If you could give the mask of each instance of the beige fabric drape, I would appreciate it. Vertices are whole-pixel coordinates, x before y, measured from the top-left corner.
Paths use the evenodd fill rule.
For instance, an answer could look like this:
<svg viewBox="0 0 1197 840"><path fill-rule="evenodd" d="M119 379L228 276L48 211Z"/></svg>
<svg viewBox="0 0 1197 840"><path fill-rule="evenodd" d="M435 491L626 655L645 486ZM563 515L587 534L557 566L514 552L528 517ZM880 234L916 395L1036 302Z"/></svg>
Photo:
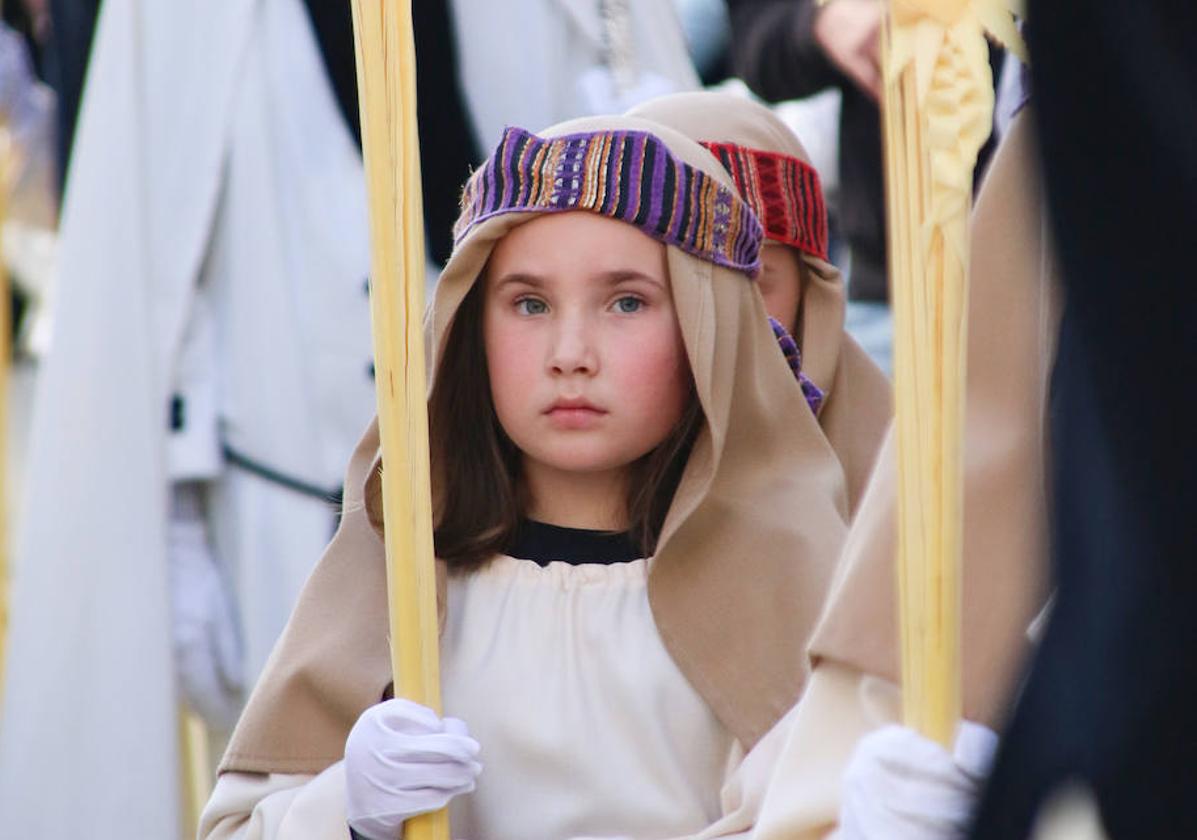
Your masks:
<svg viewBox="0 0 1197 840"><path fill-rule="evenodd" d="M963 665L964 716L995 726L1001 719L1014 676L1029 647L1026 630L1042 604L1047 572L1044 415L1050 359L1054 350L1055 324L1051 257L1029 114L1019 116L995 157L978 196L972 224L965 441ZM895 584L896 522L896 448L889 434L851 531L839 575L811 647L814 658L835 660L897 682L900 676Z"/></svg>

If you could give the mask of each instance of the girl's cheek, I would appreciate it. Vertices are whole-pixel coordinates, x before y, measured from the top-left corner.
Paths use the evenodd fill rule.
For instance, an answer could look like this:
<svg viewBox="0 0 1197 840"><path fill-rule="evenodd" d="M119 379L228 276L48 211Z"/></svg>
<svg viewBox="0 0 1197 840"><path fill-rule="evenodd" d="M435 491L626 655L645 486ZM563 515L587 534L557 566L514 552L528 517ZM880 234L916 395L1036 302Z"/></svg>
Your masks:
<svg viewBox="0 0 1197 840"><path fill-rule="evenodd" d="M531 383L540 366L534 363L532 355L521 348L507 346L502 349L498 357L492 365L492 380L507 383L509 388L514 387L521 394Z"/></svg>
<svg viewBox="0 0 1197 840"><path fill-rule="evenodd" d="M498 319L488 324L486 343L487 364L495 402L510 406L524 389L534 371L535 350L533 338L526 329L521 329L520 325Z"/></svg>
<svg viewBox="0 0 1197 840"><path fill-rule="evenodd" d="M661 322L631 340L620 342L619 351L621 356L622 384L630 392L644 392L657 401L664 395L664 390L679 385L686 386L690 375L680 335L672 318Z"/></svg>

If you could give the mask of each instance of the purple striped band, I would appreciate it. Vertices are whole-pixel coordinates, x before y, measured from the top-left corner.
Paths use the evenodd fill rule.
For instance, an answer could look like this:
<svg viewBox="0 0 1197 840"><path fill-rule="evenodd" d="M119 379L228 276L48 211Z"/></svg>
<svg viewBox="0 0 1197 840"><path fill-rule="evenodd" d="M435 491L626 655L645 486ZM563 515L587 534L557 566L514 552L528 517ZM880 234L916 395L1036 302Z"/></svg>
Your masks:
<svg viewBox="0 0 1197 840"><path fill-rule="evenodd" d="M658 137L643 131L601 131L544 139L518 128L507 128L494 154L469 179L463 191L460 216L454 228L454 240L459 243L473 227L494 216L515 212L552 212L586 210L632 224L651 237L707 261L756 276L760 269L759 251L763 238L762 226L748 205L734 192L704 172L675 157Z"/></svg>

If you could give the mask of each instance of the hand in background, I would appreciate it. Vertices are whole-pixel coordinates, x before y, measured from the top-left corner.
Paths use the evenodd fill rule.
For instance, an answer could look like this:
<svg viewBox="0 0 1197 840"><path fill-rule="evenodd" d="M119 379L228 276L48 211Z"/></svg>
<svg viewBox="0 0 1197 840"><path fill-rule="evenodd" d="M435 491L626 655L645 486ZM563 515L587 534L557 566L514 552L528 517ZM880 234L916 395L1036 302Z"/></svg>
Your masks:
<svg viewBox="0 0 1197 840"><path fill-rule="evenodd" d="M172 611L172 636L176 670L187 704L218 732L231 730L240 711L243 679L241 650L233 599L211 547L198 484L181 481L174 486L172 514L167 526L169 575Z"/></svg>
<svg viewBox="0 0 1197 840"><path fill-rule="evenodd" d="M831 0L816 14L813 35L832 63L874 100L879 101L881 94L880 43L883 8L879 0Z"/></svg>

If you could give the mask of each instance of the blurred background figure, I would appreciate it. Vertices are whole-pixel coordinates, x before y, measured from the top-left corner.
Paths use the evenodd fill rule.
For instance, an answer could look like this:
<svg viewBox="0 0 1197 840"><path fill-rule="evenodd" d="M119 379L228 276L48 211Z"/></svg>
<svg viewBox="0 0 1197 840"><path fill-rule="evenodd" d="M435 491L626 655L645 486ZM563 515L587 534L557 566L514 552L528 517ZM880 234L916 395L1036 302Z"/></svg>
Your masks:
<svg viewBox="0 0 1197 840"><path fill-rule="evenodd" d="M0 249L9 281L8 289L12 334L4 337L14 360L9 381L7 487L19 487L23 480L25 452L22 442L27 439L33 384L33 358L49 341L49 306L58 200L54 151L56 106L54 93L45 81L45 51L46 21L39 2L31 1L4 3L0 34L0 155L4 168L5 215L0 233Z"/></svg>
<svg viewBox="0 0 1197 840"><path fill-rule="evenodd" d="M18 509L4 716L0 724L0 834L177 837L181 827L177 720L182 699L218 731L231 725L337 515L334 494L351 447L372 410L364 184L351 126L339 110L309 14L300 0L231 4L106 0L93 34L56 41L60 72L81 66L65 45L94 42L65 174L52 341L41 362L25 482ZM72 20L87 32L87 6Z"/></svg>
<svg viewBox="0 0 1197 840"><path fill-rule="evenodd" d="M4 4L3 21L0 25L0 122L4 127L3 141L7 164L5 189L7 200L3 249L12 282L14 337L19 354L30 350L33 323L39 323L37 346L45 346L44 324L35 318L49 292L48 281L52 245L50 232L57 226L57 174L54 154L56 106L54 93L45 81L44 16L34 15L40 6L32 0L25 4L14 2Z"/></svg>
<svg viewBox="0 0 1197 840"><path fill-rule="evenodd" d="M881 88L879 42L884 3L874 0L727 0L732 28L730 67L756 94L772 102L808 97L833 89L840 96L837 216L846 251L832 257L847 273L849 294L848 329L885 371L892 372L892 321L888 302L885 217L879 101ZM982 172L993 147L992 141L982 150L977 171ZM1001 52L991 47L991 64L996 72L1001 66Z"/></svg>

